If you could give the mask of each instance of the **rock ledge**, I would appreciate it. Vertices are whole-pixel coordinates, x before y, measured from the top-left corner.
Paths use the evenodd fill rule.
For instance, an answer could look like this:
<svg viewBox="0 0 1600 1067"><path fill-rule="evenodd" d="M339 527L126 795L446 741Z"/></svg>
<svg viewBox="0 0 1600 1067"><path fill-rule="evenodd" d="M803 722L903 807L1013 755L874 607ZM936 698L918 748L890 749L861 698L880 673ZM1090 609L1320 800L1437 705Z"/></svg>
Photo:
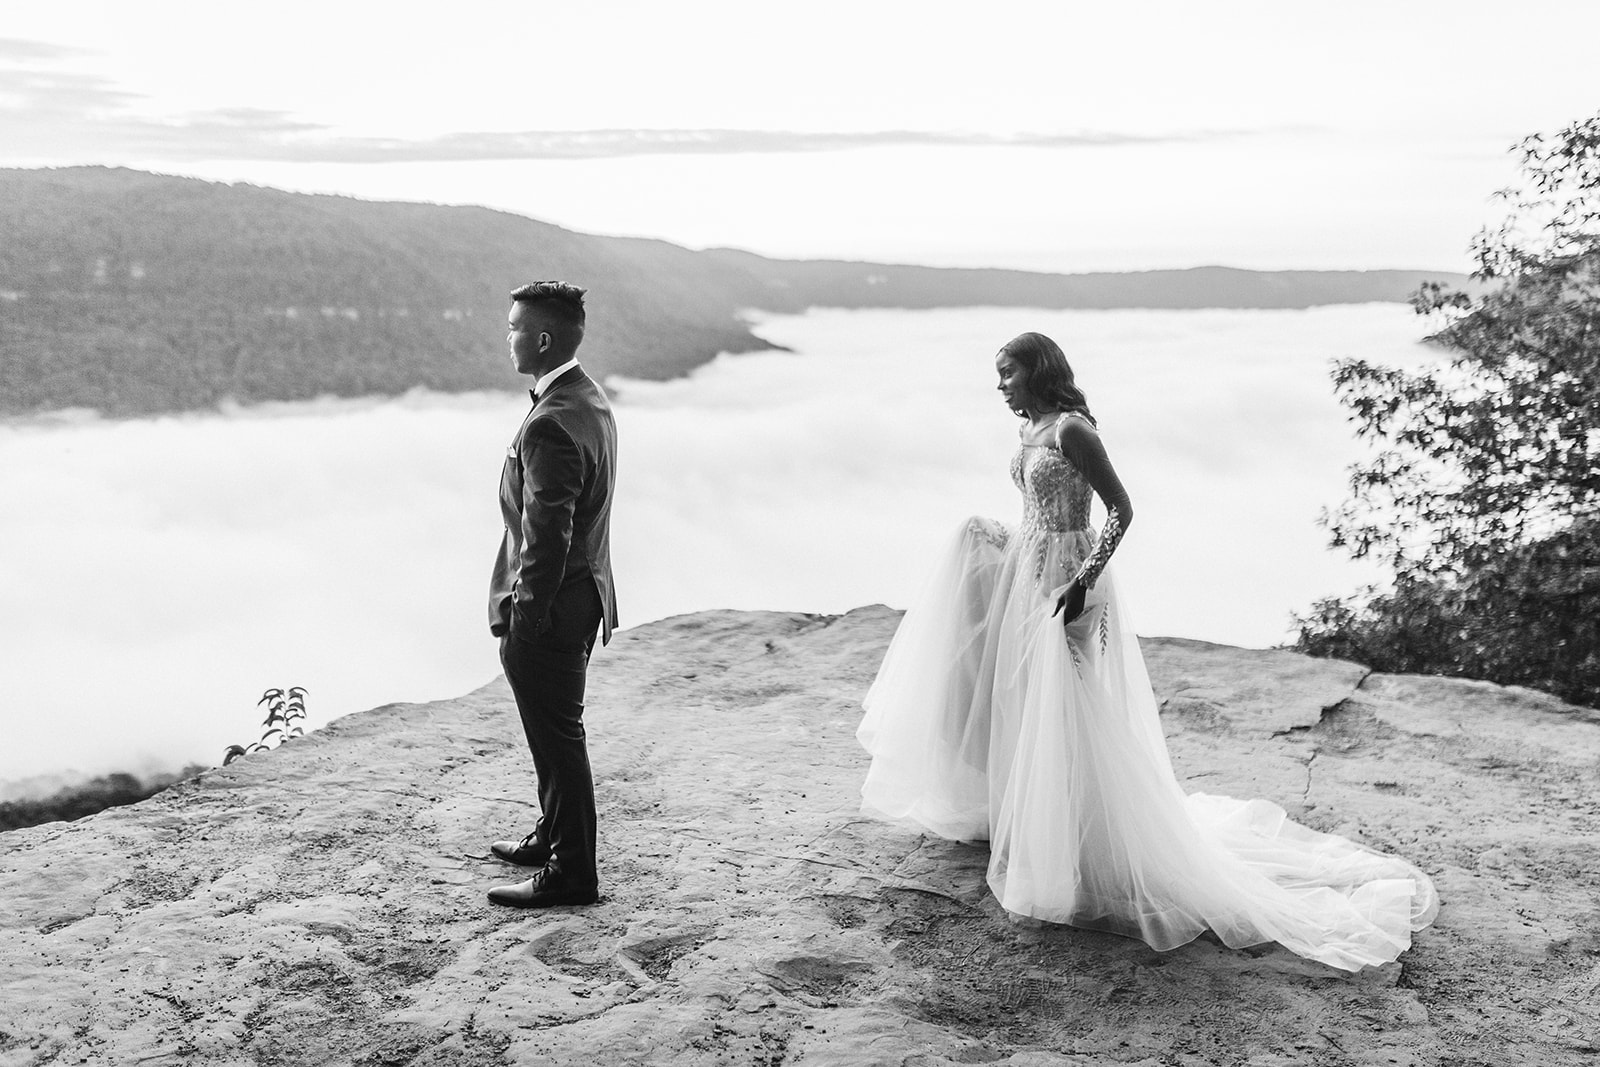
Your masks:
<svg viewBox="0 0 1600 1067"><path fill-rule="evenodd" d="M603 901L596 907L527 914L489 907L484 890L517 876L488 853L489 839L524 832L535 816L530 766L503 680L453 701L384 707L346 718L290 746L210 771L138 806L0 835L0 1067L64 1063L379 1064L1095 1065L1100 1064L1589 1064L1600 1051L1600 894L1596 888L1600 739L1595 714L1528 692L1444 679L1372 675L1351 664L1161 638L1144 642L1175 762L1192 789L1273 798L1304 822L1406 854L1436 877L1445 908L1401 963L1350 977L1272 947L1233 953L1206 937L1165 955L1109 935L1009 922L983 889L984 848L936 840L861 817L855 809L866 759L853 740L860 701L899 615L875 606L838 617L711 611L624 631L593 663L588 715L601 814Z"/></svg>

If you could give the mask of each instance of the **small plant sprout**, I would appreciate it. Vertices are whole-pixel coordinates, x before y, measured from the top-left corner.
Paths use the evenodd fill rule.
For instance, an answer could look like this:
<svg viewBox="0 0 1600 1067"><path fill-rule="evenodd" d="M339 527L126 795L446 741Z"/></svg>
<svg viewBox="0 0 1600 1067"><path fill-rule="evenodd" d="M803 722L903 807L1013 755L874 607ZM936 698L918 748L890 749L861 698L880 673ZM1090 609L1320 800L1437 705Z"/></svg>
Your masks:
<svg viewBox="0 0 1600 1067"><path fill-rule="evenodd" d="M261 738L249 746L231 745L225 750L223 764L227 765L237 758L261 751L265 751L302 736L304 732L302 724L305 717L305 689L296 685L286 690L275 688L266 690L257 705L267 705L267 715L262 724Z"/></svg>

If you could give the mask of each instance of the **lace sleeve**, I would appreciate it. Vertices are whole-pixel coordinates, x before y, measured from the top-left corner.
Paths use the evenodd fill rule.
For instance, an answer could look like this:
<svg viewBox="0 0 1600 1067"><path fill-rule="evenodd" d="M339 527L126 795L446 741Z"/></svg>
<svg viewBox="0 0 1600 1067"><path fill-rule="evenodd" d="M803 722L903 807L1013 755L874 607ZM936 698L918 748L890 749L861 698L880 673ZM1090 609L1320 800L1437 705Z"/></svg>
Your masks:
<svg viewBox="0 0 1600 1067"><path fill-rule="evenodd" d="M1131 523L1133 515L1131 501L1107 456L1098 432L1086 418L1070 413L1059 421L1057 428L1057 445L1060 450L1083 474L1105 505L1107 516L1094 548L1072 579L1084 589L1092 588L1112 556Z"/></svg>

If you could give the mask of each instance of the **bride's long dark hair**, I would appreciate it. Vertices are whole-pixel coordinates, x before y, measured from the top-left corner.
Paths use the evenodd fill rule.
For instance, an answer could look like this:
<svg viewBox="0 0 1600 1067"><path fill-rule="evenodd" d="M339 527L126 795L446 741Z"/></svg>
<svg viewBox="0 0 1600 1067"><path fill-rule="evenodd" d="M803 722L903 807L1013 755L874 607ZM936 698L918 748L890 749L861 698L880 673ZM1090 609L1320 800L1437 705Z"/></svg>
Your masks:
<svg viewBox="0 0 1600 1067"><path fill-rule="evenodd" d="M1098 425L1089 409L1085 394L1076 384L1074 373L1061 348L1050 337L1034 332L1026 332L1011 340L1000 350L1024 368L1025 387L1036 403L1047 409L1080 412L1093 424ZM1013 410L1021 417L1027 412Z"/></svg>

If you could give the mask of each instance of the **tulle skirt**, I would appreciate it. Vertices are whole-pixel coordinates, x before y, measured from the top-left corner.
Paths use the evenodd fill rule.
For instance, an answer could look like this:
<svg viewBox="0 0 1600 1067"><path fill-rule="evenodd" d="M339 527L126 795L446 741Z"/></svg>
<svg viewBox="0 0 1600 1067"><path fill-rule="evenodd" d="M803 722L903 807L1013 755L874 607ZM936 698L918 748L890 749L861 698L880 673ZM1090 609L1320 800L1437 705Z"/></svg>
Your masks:
<svg viewBox="0 0 1600 1067"><path fill-rule="evenodd" d="M1083 614L1066 629L1052 613L1057 595L1094 545L1087 531L1010 530L989 519L973 519L964 525L942 556L920 601L904 616L867 698L858 737L873 758L863 789L863 810L952 839L990 842L988 884L1003 908L1017 915L1138 937L1157 950L1173 949L1209 929L1232 948L1275 941L1299 954L1347 970L1393 961L1438 911L1430 879L1407 862L1295 823L1271 801L1184 793L1173 772L1137 638L1124 617L1111 567L1098 580Z"/></svg>

